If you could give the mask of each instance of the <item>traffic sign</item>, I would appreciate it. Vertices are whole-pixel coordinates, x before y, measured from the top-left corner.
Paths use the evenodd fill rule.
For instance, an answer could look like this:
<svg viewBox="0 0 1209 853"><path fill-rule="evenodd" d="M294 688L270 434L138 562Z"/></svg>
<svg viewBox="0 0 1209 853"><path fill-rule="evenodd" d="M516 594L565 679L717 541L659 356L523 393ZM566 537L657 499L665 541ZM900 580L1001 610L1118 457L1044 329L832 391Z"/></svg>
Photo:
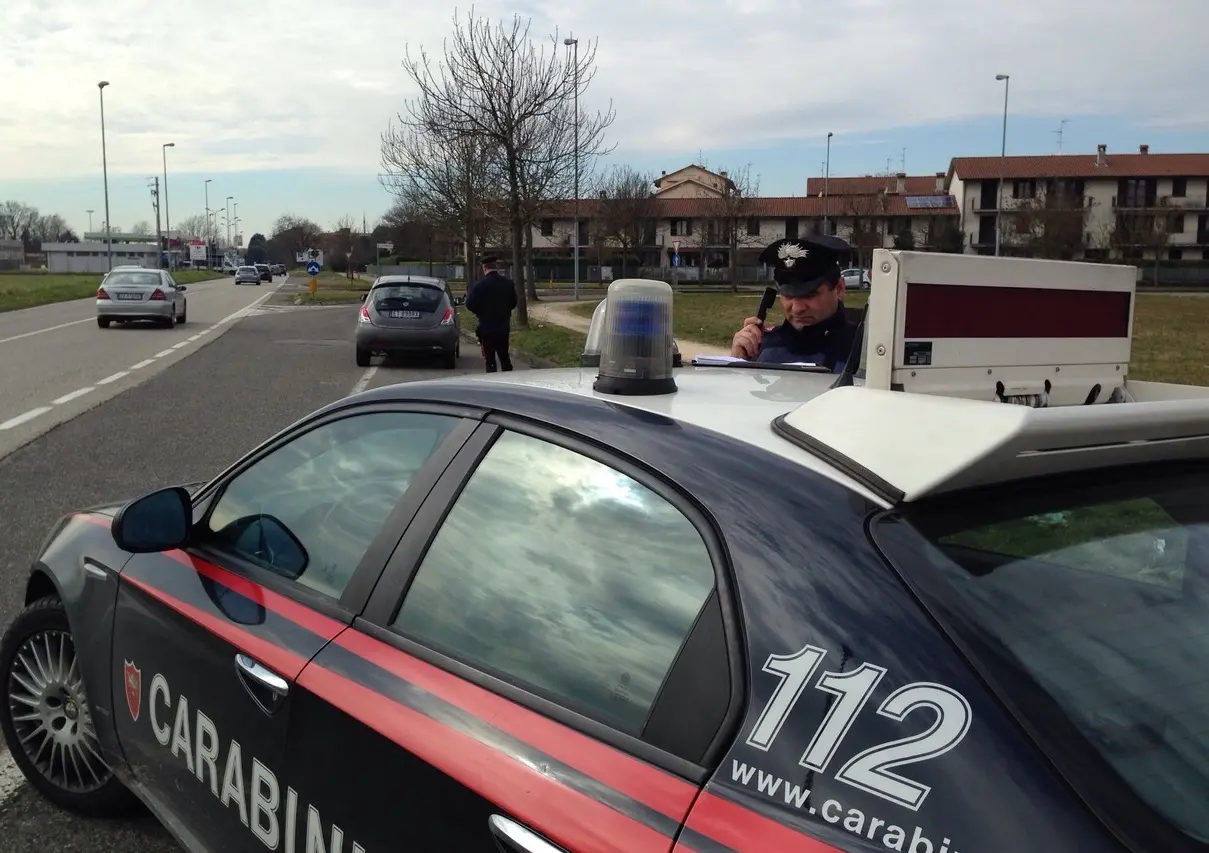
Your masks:
<svg viewBox="0 0 1209 853"><path fill-rule="evenodd" d="M322 267L313 259L306 264L306 270L309 275L313 277L317 275Z"/></svg>
<svg viewBox="0 0 1209 853"><path fill-rule="evenodd" d="M377 249L380 250L389 252L393 251L393 242L389 242L377 243Z"/></svg>
<svg viewBox="0 0 1209 853"><path fill-rule="evenodd" d="M672 260L673 267L679 267L681 259L678 253L674 253Z"/></svg>
<svg viewBox="0 0 1209 853"><path fill-rule="evenodd" d="M678 255L680 245L680 241L675 239L672 243L674 253Z"/></svg>

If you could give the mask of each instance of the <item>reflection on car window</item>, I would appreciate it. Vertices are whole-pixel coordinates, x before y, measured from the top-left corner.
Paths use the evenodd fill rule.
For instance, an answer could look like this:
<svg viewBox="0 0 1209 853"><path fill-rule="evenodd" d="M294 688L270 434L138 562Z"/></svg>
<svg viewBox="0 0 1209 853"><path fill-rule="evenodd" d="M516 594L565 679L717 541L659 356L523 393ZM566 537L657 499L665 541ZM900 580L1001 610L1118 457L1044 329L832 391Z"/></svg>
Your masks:
<svg viewBox="0 0 1209 853"><path fill-rule="evenodd" d="M406 302L408 307L418 310L433 311L440 304L444 296L444 291L434 286L428 285L409 284L411 285L381 285L373 289L375 304L381 305L389 303L390 307L401 306Z"/></svg>
<svg viewBox="0 0 1209 853"><path fill-rule="evenodd" d="M457 500L426 555L394 624L400 631L445 652L542 693L561 704L634 735L640 735L659 688L715 582L704 539L682 513L651 490L607 466L549 443L507 432L492 447Z"/></svg>
<svg viewBox="0 0 1209 853"><path fill-rule="evenodd" d="M161 283L161 276L156 272L115 272L107 276L104 283L108 285L155 286Z"/></svg>
<svg viewBox="0 0 1209 853"><path fill-rule="evenodd" d="M215 505L207 525L216 545L321 592L338 599L363 555L416 474L456 422L456 418L427 414L381 412L353 416L315 428L269 454L231 480ZM298 545L305 551L304 566L299 560ZM251 525L248 521L264 516L269 518Z"/></svg>
<svg viewBox="0 0 1209 853"><path fill-rule="evenodd" d="M1053 511L1003 518L1010 509L997 508L992 523L945 522L945 532L929 537L932 548L923 554L907 552L894 560L906 575L925 573L942 581L946 612L960 613L953 630L974 632L977 649L990 645L1003 653L983 656L980 664L1014 682L1018 705L1044 729L1053 725L1040 709L1051 707L1024 694L1019 674L1024 672L1115 771L1143 802L1185 832L1200 839L1209 837L1209 812L1204 807L1204 793L1209 787L1209 682L1202 674L1209 647L1209 599L1205 598L1209 553L1209 492L1203 486L1149 489L1138 481L1136 497L1090 505L1049 496ZM926 531L930 521L924 513L915 522ZM883 542L894 557L893 535Z"/></svg>

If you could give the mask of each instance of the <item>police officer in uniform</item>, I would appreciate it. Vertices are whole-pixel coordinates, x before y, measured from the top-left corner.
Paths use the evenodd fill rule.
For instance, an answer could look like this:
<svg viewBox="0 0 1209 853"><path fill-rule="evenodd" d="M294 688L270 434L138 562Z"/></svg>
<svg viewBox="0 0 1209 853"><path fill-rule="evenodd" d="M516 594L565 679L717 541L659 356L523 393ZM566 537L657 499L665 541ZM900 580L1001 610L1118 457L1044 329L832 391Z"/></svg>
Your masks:
<svg viewBox="0 0 1209 853"><path fill-rule="evenodd" d="M845 288L840 266L851 251L850 244L837 237L820 235L806 238L780 240L767 247L760 256L759 261L773 267L780 303L785 319L781 326L767 327L758 317L749 317L732 339L731 356L759 362L783 363L804 362L826 365L834 374L842 372L855 338L856 326L846 315L843 303Z"/></svg>
<svg viewBox="0 0 1209 853"><path fill-rule="evenodd" d="M509 352L511 314L518 302L515 283L499 270L499 259L494 256L485 256L482 260L483 276L468 288L465 305L469 311L476 315L478 321L476 331L488 374L497 371L496 359L504 372L513 370Z"/></svg>

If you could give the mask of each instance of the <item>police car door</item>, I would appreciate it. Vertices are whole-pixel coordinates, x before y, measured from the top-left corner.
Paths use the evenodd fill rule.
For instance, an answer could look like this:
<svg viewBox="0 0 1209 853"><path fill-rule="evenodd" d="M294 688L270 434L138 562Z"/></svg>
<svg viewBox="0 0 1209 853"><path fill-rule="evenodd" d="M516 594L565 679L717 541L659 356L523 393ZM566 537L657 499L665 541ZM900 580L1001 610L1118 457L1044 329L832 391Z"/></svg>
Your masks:
<svg viewBox="0 0 1209 853"><path fill-rule="evenodd" d="M451 415L376 410L338 413L309 424L259 450L195 499L195 541L184 551L133 556L123 571L115 619L115 691L127 699L115 727L135 778L165 823L206 851L278 849L294 853L294 830L299 795L285 774L285 746L296 678L308 660L352 621L402 533L398 522L411 494L423 494L474 425Z"/></svg>
<svg viewBox="0 0 1209 853"><path fill-rule="evenodd" d="M706 522L675 490L599 450L498 418L509 429L483 424L438 483L398 546L361 619L322 650L300 676L292 713L288 773L295 786L321 801L305 836L341 849L520 853L669 851L705 772L695 768L722 724L732 698L722 611L716 584L717 550Z"/></svg>

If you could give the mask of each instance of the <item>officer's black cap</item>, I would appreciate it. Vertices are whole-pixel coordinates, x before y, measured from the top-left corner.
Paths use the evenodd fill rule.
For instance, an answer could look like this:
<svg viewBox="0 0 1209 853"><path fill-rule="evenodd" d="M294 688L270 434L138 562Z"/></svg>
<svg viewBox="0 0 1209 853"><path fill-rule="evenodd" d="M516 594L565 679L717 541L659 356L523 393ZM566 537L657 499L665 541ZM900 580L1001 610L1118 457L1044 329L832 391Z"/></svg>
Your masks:
<svg viewBox="0 0 1209 853"><path fill-rule="evenodd" d="M836 281L840 278L841 264L846 263L853 248L843 239L827 235L817 235L810 237L780 240L768 246L760 255L759 262L773 267L774 277L780 296L801 297L808 296L817 290L822 284Z"/></svg>
<svg viewBox="0 0 1209 853"><path fill-rule="evenodd" d="M481 265L493 265L499 262L499 258L494 255L487 255L481 258Z"/></svg>

